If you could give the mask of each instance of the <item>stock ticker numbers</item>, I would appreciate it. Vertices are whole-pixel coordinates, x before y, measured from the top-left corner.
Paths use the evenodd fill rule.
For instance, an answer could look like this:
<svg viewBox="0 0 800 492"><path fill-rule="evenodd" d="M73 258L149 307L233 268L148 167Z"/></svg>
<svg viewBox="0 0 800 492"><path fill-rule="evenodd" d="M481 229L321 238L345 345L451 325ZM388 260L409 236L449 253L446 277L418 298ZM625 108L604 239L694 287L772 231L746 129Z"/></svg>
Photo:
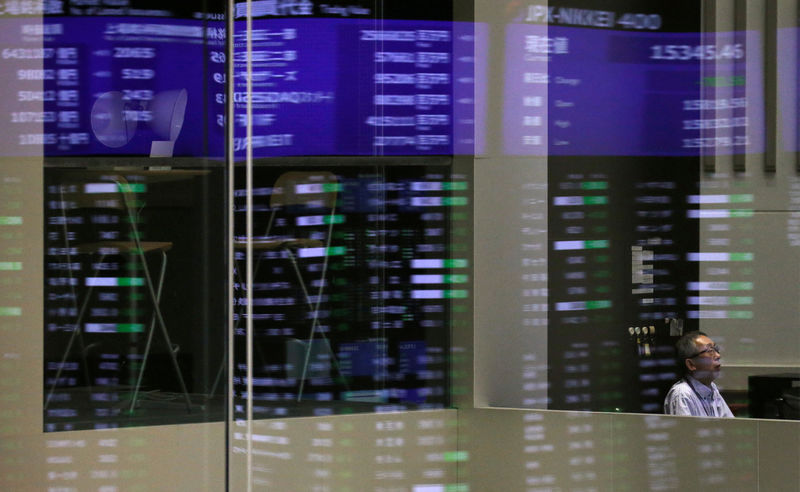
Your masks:
<svg viewBox="0 0 800 492"><path fill-rule="evenodd" d="M251 146L255 157L290 155L416 155L470 153L474 147L472 117L475 61L472 51L474 39L473 26L454 22L385 20L378 30L372 21L359 19L301 18L260 18L253 20L253 29L247 32L242 21L238 21L234 39L234 106L237 112L233 148L240 153ZM249 122L254 130L252 138L246 136L248 102L253 112ZM315 131L309 131L308 118L316 122ZM252 42L252 53L247 54L247 42ZM253 92L247 92L248 78Z"/></svg>
<svg viewBox="0 0 800 492"><path fill-rule="evenodd" d="M278 172L257 168L256 182L263 184L254 203L254 237L269 229L269 237L305 239L284 239L286 247L268 250L260 249L254 240L252 320L256 347L253 353L254 389L253 400L257 411L276 416L292 412L323 413L345 407L364 406L375 409L440 408L448 403L450 308L468 300L468 261L450 237L464 227L452 225L451 220L465 215L467 184L465 177L453 176L447 168L404 166L373 172L352 168L337 169L335 174L319 170L315 187L296 181L279 181ZM274 182L279 182L285 196L288 187L298 190L317 189L307 201L285 209L276 204ZM243 298L238 296L237 333L241 342L246 319ZM237 205L237 236L242 240L244 205ZM236 255L238 272L247 266L242 251ZM324 194L336 193L335 203L325 203ZM246 380L241 373L237 379L241 393ZM315 171L310 170L305 178L314 179ZM246 296L245 288L236 295Z"/></svg>
<svg viewBox="0 0 800 492"><path fill-rule="evenodd" d="M699 240L698 224L689 211L694 206L685 199L697 186L698 160L691 158L648 158L646 167L640 158L556 158L557 165L550 166L549 179L556 191L551 194L548 220L550 231L548 294L550 318L548 322L551 377L551 388L560 388L553 408L591 409L655 411L649 398L651 387L662 384L657 375L638 377L635 373L625 374L619 370L628 363L638 365L637 354L629 348L625 323L662 326L664 318L676 318L687 309L687 284L680 279L697 277L697 266L686 254ZM675 168L685 171L675 175ZM629 388L639 388L639 394Z"/></svg>
<svg viewBox="0 0 800 492"><path fill-rule="evenodd" d="M223 356L204 346L205 340L222 336L215 330L226 306L198 302L199 298L216 297L224 286L224 263L219 261L223 244L212 233L198 239L196 231L209 227L206 220L222 207L222 199L207 198L195 200L201 190L220 182L211 170L132 170L121 172L51 167L44 174L44 427L46 432L163 423L169 421L202 421L215 411L213 383L194 370L195 364L208 363L213 378ZM190 392L205 403L190 410Z"/></svg>
<svg viewBox="0 0 800 492"><path fill-rule="evenodd" d="M6 34L0 38L0 56L15 69L3 75L16 100L3 104L17 141L9 143L7 155L30 155L42 146L46 156L125 154L151 156L153 141L171 141L176 156L222 155L221 105L214 100L215 91L205 91L205 79L220 83L218 74L208 74L202 61L206 47L224 49L224 28L208 22L189 19L161 19L141 17L92 17L79 15L70 17L49 17L36 22L31 18L0 18ZM216 64L213 68L224 74L223 66ZM210 136L205 145L203 135Z"/></svg>
<svg viewBox="0 0 800 492"><path fill-rule="evenodd" d="M120 249L120 245L131 239L126 231L128 222L116 183L102 181L98 174L97 181L63 180L50 176L45 188L46 221L45 230L45 421L47 431L70 430L79 419L98 419L98 427L108 425L108 419L121 416L119 387L134 385L135 368L142 360L137 341L145 329L145 313L144 278L140 266ZM143 185L132 184L132 189L143 190ZM88 406L92 415L84 413Z"/></svg>
<svg viewBox="0 0 800 492"><path fill-rule="evenodd" d="M660 32L656 29L621 31L619 26L602 24L601 29L531 23L511 23L506 30L506 58L504 150L509 155L664 155L688 156L758 152L764 150L764 108L761 77L747 75L758 73L763 62L759 54L760 34L754 31L720 32L707 36L711 42L702 43L698 32ZM702 70L708 63L714 63L713 73Z"/></svg>
<svg viewBox="0 0 800 492"><path fill-rule="evenodd" d="M691 295L688 300L690 308L686 316L691 319L718 319L735 320L746 325L755 317L756 293L757 287L754 276L754 264L756 239L753 235L756 196L751 189L735 182L736 189L730 183L721 180L704 183L703 193L688 195L688 201L696 207L690 211L692 218L697 220L702 231L704 242L713 251L693 251L689 252L689 260L695 263L700 273L698 280L689 284Z"/></svg>

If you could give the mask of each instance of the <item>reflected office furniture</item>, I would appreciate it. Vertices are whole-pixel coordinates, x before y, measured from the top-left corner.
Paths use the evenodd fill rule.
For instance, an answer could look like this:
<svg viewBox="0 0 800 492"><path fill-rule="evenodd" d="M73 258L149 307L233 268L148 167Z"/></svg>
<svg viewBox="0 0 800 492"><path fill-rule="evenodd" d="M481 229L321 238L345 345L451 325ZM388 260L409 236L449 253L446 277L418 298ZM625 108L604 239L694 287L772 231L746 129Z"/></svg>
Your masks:
<svg viewBox="0 0 800 492"><path fill-rule="evenodd" d="M752 375L748 377L749 416L756 418L781 419L800 420L800 373L775 373L777 374Z"/></svg>
<svg viewBox="0 0 800 492"><path fill-rule="evenodd" d="M60 361L45 401L45 410L49 404L61 378L62 371L77 341L84 366L87 386L91 394L93 383L88 373L87 348L83 338L90 325L90 331L97 334L126 332L131 333L147 332L146 344L132 393L129 411L133 412L137 403L147 362L150 355L157 327L165 345L186 404L187 411L191 411L191 400L176 356L177 348L172 344L160 305L167 265L167 253L174 245L168 241L144 241L138 225L143 204L136 194L145 192L148 180L176 179L174 174L169 172L138 171L134 176L142 181L131 182L123 175L112 173L77 173L69 176L71 183L60 185L62 203L79 208L117 209L121 212L123 227L127 225L129 239L121 238L79 244L70 249L69 234L64 234L66 250L90 258L94 266L91 276L82 278L87 289L80 304L72 331ZM138 323L88 323L84 323L94 289L98 287L144 287L152 312L148 327ZM134 277L128 278L98 276L100 267L110 255L120 256L137 260L137 268L141 268L145 278ZM156 255L160 258L157 283L153 280L147 257ZM69 198L63 197L64 190L72 191ZM73 299L78 300L73 288ZM66 205L61 208L65 213Z"/></svg>
<svg viewBox="0 0 800 492"><path fill-rule="evenodd" d="M302 293L311 321L307 340L290 339L285 343L287 368L286 375L289 379L300 378L296 398L297 402L302 399L306 378L320 374L319 360L326 358L319 353L321 349L328 352L330 362L347 386L346 381L338 365L334 351L325 333L319 326L319 311L327 281L328 264L334 225L341 221L336 214L337 197L340 185L336 176L329 171L290 171L280 175L273 185L269 201L269 213L263 234L248 238L246 234L234 237L234 247L240 253L245 252L250 248L256 260L252 268L252 279L258 274L264 255L273 252L278 252L289 261ZM317 284L316 292L311 293L301 270L302 259L322 257L322 264L318 277L311 282L312 287ZM280 235L273 234L275 221L284 221L295 220L291 233ZM296 234L306 226L324 226L324 237L315 236L309 237ZM237 261L236 270L239 283L249 289ZM302 351L301 368L296 367L298 362L298 348ZM240 311L237 317L236 326L243 316ZM312 357L317 361L311 369ZM321 343L315 340L317 336L321 337Z"/></svg>

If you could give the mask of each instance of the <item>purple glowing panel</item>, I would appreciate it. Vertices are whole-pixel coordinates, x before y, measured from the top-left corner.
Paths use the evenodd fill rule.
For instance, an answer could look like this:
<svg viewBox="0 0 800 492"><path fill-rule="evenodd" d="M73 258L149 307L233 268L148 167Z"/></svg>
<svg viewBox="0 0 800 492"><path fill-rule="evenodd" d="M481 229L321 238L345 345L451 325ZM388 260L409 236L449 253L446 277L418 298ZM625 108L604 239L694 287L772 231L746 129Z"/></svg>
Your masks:
<svg viewBox="0 0 800 492"><path fill-rule="evenodd" d="M693 155L762 152L764 147L764 126L760 42L757 32L721 33L702 36L698 33L641 33L521 24L510 24L507 29L504 113L504 150L509 155Z"/></svg>
<svg viewBox="0 0 800 492"><path fill-rule="evenodd" d="M474 116L475 60L473 55L476 33L471 25L452 22L342 19L260 19L252 21L251 92L248 96L247 53L247 35L243 23L238 23L234 38L235 130L234 149L240 159L251 146L254 157L305 155L418 155L472 153L477 145L474 135ZM248 101L252 106L252 116L247 115ZM247 136L248 123L252 130L252 137Z"/></svg>
<svg viewBox="0 0 800 492"><path fill-rule="evenodd" d="M798 116L800 112L800 99L796 96L800 90L800 81L798 77L798 52L798 28L783 28L778 30L777 37L778 75L779 107L782 128L783 150L790 152L800 152L800 138L798 134Z"/></svg>
<svg viewBox="0 0 800 492"><path fill-rule="evenodd" d="M16 146L5 147L11 156L42 152L48 156L95 155L192 156L222 155L222 127L212 113L222 113L225 101L217 101L205 91L208 84L214 85L205 63L206 56L224 48L224 30L199 21L140 18L47 18L44 23L13 21L16 38L1 40L4 59L19 61L17 70L4 74L14 88L12 107L5 108L17 136ZM213 59L208 65L224 73L224 59L214 67Z"/></svg>
<svg viewBox="0 0 800 492"><path fill-rule="evenodd" d="M386 346L385 342L371 341L340 343L338 354L340 369L345 376L371 376L381 371L382 354L386 352Z"/></svg>
<svg viewBox="0 0 800 492"><path fill-rule="evenodd" d="M488 25L484 23L453 23L454 41L453 83L454 97L453 101L454 121L454 153L459 154L485 155L486 151L486 139L488 84Z"/></svg>

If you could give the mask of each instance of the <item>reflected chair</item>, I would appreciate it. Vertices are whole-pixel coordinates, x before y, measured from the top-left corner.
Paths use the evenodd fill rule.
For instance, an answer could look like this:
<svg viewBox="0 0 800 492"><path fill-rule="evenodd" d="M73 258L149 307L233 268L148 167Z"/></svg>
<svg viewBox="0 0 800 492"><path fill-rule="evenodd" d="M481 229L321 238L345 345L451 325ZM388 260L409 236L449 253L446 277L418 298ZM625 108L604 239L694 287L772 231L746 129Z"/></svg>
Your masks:
<svg viewBox="0 0 800 492"><path fill-rule="evenodd" d="M291 264L297 280L302 290L308 310L311 315L311 324L307 341L297 340L293 343L286 343L287 355L293 354L292 359L296 360L297 346L303 346L302 368L299 373L300 385L297 395L297 402L302 399L305 381L309 376L309 366L312 354L319 358L320 347L330 353L331 360L342 379L346 381L338 365L337 360L325 333L319 329L319 309L325 286L334 224L338 222L336 212L336 205L339 187L338 179L333 173L325 171L292 171L281 174L274 184L270 198L270 214L264 235L249 238L240 236L233 239L236 250L246 250L249 243L258 258L253 268L253 277L257 272L261 262L261 256L268 251L283 251ZM276 216L293 208L304 210L322 209L330 211L325 215L307 216L305 225L323 225L328 227L324 243L318 239L302 237L293 234L280 236L272 234ZM310 293L301 273L298 260L307 257L320 257L324 258L319 280L319 286L314 297ZM286 372L289 376L298 374L292 363L292 367ZM324 342L320 345L314 342L318 332ZM246 283L238 275L242 286Z"/></svg>
<svg viewBox="0 0 800 492"><path fill-rule="evenodd" d="M160 307L160 302L167 264L167 253L172 247L172 242L143 241L138 226L140 210L135 195L142 188L136 184L130 184L124 176L112 174L86 173L81 176L80 185L84 187L78 194L77 204L94 206L98 199L104 208L117 208L121 209L130 228L130 241L113 240L79 244L76 249L78 254L98 258L97 265L101 264L108 255L124 254L139 257L145 278L143 284L148 295L153 312L147 331L146 346L131 400L130 411L133 412L138 399L143 377L157 325L167 347L169 356L176 373L187 407L187 411L191 411L191 403L186 385L176 357L176 350L171 341ZM99 269L95 269L91 277L86 277L85 282L88 288L76 318L73 330L57 369L56 375L45 402L46 409L60 379L62 371L76 341L78 342L86 368L83 321L95 286L106 286L102 277L95 277ZM154 284L146 256L156 254L160 256L158 283ZM102 333L112 329L116 330L116 326L105 327L101 326L95 331ZM91 382L86 371L87 382L91 392ZM128 283L139 284L139 280Z"/></svg>

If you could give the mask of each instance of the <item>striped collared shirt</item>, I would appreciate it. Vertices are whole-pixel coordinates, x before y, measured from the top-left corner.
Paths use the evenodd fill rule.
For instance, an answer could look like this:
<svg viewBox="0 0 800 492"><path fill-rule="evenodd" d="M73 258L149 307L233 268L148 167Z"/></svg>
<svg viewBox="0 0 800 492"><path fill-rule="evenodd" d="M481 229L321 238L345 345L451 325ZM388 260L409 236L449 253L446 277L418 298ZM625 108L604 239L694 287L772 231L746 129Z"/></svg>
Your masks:
<svg viewBox="0 0 800 492"><path fill-rule="evenodd" d="M671 386L664 403L664 413L672 415L684 415L718 417L734 417L720 393L715 383L711 383L710 388L688 375Z"/></svg>

